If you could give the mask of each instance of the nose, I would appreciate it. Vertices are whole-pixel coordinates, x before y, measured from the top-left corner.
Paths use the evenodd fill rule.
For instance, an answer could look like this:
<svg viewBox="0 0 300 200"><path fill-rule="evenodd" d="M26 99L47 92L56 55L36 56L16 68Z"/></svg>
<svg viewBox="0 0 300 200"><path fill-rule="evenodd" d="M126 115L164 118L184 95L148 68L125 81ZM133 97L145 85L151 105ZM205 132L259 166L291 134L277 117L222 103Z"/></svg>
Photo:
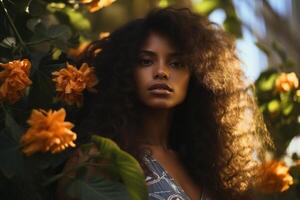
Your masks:
<svg viewBox="0 0 300 200"><path fill-rule="evenodd" d="M154 79L169 79L169 74L170 76L169 72L170 73L168 68L166 64L164 62L159 64L158 64L156 68L154 70Z"/></svg>

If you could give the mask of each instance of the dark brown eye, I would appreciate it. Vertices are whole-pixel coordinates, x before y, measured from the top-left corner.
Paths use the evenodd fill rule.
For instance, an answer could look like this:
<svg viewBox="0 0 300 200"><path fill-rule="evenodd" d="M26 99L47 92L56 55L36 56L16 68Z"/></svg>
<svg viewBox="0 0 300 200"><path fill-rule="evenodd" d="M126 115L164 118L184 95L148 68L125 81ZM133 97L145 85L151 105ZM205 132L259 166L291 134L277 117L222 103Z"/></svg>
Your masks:
<svg viewBox="0 0 300 200"><path fill-rule="evenodd" d="M171 62L169 65L173 68L183 68L184 66L181 62L177 61L173 61L175 62Z"/></svg>
<svg viewBox="0 0 300 200"><path fill-rule="evenodd" d="M139 60L139 65L144 66L149 66L153 64L153 61L149 59L143 59L145 58Z"/></svg>

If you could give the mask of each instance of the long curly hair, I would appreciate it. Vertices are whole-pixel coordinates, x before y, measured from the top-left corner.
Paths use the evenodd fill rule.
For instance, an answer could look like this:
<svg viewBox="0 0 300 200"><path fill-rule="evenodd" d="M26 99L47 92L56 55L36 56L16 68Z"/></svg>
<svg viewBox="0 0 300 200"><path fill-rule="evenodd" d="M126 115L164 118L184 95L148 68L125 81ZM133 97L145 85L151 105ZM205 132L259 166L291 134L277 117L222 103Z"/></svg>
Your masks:
<svg viewBox="0 0 300 200"><path fill-rule="evenodd" d="M170 40L182 56L182 60L190 67L192 73L185 101L175 108L169 139L169 145L179 156L190 177L200 186L204 186L212 195L214 199L236 199L245 198L245 194L249 191L257 174L257 168L267 147L272 144L269 135L257 106L251 85L247 84L246 78L240 66L240 62L236 54L234 40L215 24L209 21L203 16L193 13L188 9L163 8L153 10L144 18L134 20L113 32L110 36L92 43L81 57L80 62L86 62L95 67L100 82L97 95L87 94L85 106L77 123L78 131L82 138L91 134L101 134L114 140L124 149L142 162L141 148L136 143L135 129L139 122L140 108L135 89L133 72L138 62L138 54L143 44L151 32L156 32L165 36Z"/></svg>

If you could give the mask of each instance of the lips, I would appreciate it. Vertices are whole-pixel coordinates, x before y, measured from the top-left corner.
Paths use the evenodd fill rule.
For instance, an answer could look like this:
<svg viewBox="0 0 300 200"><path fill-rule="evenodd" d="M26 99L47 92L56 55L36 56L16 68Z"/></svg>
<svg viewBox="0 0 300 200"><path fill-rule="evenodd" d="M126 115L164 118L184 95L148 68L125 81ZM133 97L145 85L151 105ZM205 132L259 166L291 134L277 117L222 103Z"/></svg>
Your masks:
<svg viewBox="0 0 300 200"><path fill-rule="evenodd" d="M173 92L173 89L169 86L166 84L161 83L159 84L154 84L147 89L150 90L166 90L170 92Z"/></svg>

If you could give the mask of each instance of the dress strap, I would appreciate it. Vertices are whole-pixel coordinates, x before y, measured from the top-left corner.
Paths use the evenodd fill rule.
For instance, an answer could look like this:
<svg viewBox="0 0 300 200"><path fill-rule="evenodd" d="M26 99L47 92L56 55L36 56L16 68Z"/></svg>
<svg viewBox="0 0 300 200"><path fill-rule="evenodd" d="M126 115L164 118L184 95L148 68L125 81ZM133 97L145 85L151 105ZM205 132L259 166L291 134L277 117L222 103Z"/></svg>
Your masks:
<svg viewBox="0 0 300 200"><path fill-rule="evenodd" d="M201 193L201 197L200 200L206 200L206 196L204 188Z"/></svg>

